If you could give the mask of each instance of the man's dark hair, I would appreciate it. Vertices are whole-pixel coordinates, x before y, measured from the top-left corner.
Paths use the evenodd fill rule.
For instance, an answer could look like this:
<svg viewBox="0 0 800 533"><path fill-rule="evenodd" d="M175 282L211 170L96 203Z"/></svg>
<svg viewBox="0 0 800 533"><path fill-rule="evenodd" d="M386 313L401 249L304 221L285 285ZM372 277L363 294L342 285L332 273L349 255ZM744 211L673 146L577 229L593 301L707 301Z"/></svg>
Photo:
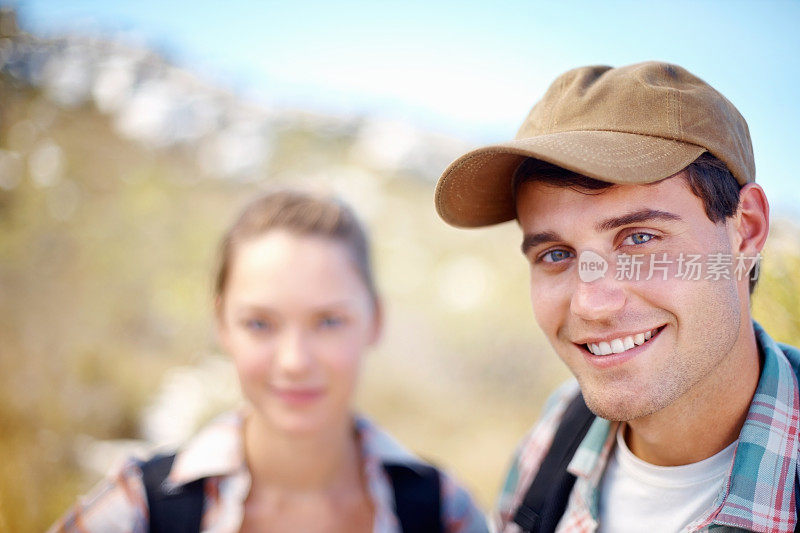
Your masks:
<svg viewBox="0 0 800 533"><path fill-rule="evenodd" d="M686 180L691 190L703 203L706 215L713 223L719 223L734 215L738 208L741 186L723 162L706 151L687 167ZM559 187L569 188L585 194L592 194L614 186L616 184L591 178L534 158L526 158L515 171L513 179L513 191L515 199L522 184L535 181ZM753 293L757 280L750 278L750 293Z"/></svg>

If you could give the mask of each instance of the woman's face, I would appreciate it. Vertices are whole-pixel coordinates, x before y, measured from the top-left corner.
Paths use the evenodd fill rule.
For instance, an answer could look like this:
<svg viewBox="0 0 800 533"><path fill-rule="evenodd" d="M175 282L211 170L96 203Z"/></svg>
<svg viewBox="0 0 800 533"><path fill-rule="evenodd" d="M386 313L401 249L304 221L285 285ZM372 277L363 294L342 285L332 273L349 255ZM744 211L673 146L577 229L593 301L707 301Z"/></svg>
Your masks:
<svg viewBox="0 0 800 533"><path fill-rule="evenodd" d="M345 245L324 237L296 236L280 229L238 244L232 257L225 292L218 304L217 320L221 343L233 358L244 394L267 425L288 433L312 433L340 423L348 416L362 357L366 348L376 341L381 328L378 313Z"/></svg>

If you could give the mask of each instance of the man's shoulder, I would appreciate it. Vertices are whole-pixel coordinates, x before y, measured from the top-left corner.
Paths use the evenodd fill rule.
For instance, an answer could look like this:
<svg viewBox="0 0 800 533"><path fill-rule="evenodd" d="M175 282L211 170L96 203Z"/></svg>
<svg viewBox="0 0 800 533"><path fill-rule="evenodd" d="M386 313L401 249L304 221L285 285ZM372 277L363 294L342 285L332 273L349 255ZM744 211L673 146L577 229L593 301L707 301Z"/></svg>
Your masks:
<svg viewBox="0 0 800 533"><path fill-rule="evenodd" d="M559 411L562 416L564 410L571 400L579 394L580 390L579 384L575 378L570 378L559 386L555 391L551 393L545 403L540 420L553 415L555 411Z"/></svg>
<svg viewBox="0 0 800 533"><path fill-rule="evenodd" d="M787 359L792 367L796 376L800 377L800 349L794 346L784 343L776 343Z"/></svg>
<svg viewBox="0 0 800 533"><path fill-rule="evenodd" d="M498 500L494 519L497 526L507 522L517 507L526 490L538 472L540 466L549 449L566 410L572 400L581 392L577 381L573 378L559 386L547 399L539 419L518 445L512 461Z"/></svg>
<svg viewBox="0 0 800 533"><path fill-rule="evenodd" d="M580 388L576 380L572 378L559 386L548 398L545 403L539 419L521 441L517 449L517 461L522 462L529 468L534 468L538 469L538 465L551 445L554 435L570 402L580 393Z"/></svg>
<svg viewBox="0 0 800 533"><path fill-rule="evenodd" d="M566 409L571 401L580 393L580 388L576 379L572 378L561 384L555 391L553 391L549 396L545 402L540 417L522 439L518 447L519 452L532 442L538 440L538 436L542 434L546 434L550 436L549 440L552 440L552 436L560 423Z"/></svg>

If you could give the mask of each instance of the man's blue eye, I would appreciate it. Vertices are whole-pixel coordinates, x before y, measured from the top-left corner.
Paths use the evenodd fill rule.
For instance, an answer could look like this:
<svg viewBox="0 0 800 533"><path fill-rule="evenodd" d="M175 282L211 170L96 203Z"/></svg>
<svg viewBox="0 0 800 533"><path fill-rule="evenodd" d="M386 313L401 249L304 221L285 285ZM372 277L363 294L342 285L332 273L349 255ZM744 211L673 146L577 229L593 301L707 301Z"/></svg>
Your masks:
<svg viewBox="0 0 800 533"><path fill-rule="evenodd" d="M632 234L623 241L623 244L632 244L634 245L643 244L653 239L654 235L647 233L642 232L638 232Z"/></svg>
<svg viewBox="0 0 800 533"><path fill-rule="evenodd" d="M546 253L542 257L542 261L547 262L555 263L572 257L572 253L568 251L564 250L553 250Z"/></svg>

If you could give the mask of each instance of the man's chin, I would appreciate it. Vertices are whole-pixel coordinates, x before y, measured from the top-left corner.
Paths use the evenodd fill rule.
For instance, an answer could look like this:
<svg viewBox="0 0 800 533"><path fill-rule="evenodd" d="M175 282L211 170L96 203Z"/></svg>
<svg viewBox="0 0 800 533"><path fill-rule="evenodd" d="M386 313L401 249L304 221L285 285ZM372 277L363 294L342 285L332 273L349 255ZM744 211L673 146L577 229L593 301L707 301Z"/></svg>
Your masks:
<svg viewBox="0 0 800 533"><path fill-rule="evenodd" d="M611 393L604 391L600 393L582 388L584 399L588 408L597 416L610 421L627 422L651 415L660 410L660 406L640 395L633 394Z"/></svg>

